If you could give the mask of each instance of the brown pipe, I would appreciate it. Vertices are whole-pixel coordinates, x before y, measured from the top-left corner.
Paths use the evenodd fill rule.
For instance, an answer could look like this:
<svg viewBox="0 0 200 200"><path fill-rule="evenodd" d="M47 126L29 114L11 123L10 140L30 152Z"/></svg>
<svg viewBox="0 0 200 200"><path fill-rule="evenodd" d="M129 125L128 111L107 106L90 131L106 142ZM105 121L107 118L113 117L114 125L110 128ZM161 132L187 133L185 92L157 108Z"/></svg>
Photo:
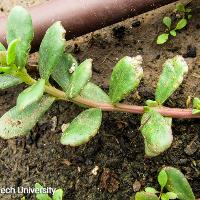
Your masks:
<svg viewBox="0 0 200 200"><path fill-rule="evenodd" d="M78 36L91 32L104 27L126 19L140 14L159 7L176 1L178 0L108 0L104 1L100 0L52 0L43 4L30 8L30 12L33 20L34 29L35 33L35 37L32 45L33 45L32 51L36 51L46 31L50 25L56 21L61 21L67 32L66 37L67 39L71 39ZM5 38L6 26L6 17L0 17L0 40L4 45L6 42Z"/></svg>

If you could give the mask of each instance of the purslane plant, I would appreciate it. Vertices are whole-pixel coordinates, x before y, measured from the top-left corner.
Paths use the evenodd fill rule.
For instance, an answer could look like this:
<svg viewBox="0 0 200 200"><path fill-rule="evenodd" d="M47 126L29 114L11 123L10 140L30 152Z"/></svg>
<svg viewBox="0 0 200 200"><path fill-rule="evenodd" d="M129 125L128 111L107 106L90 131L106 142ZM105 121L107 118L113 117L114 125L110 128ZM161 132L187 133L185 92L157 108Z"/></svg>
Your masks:
<svg viewBox="0 0 200 200"><path fill-rule="evenodd" d="M160 34L157 38L157 44L162 44L166 43L169 39L170 36L176 37L178 31L182 30L183 28L187 26L189 20L191 20L192 16L191 11L192 13L192 9L188 8L186 8L184 4L180 3L179 2L176 6L176 10L178 15L180 15L181 19L175 24L172 19L173 18L167 17L167 16L163 18L163 24L166 26L167 30L166 29L165 33Z"/></svg>
<svg viewBox="0 0 200 200"><path fill-rule="evenodd" d="M137 200L168 200L172 199L187 200L195 200L195 197L191 188L187 180L184 176L178 169L171 167L164 167L160 172L158 176L158 181L161 188L158 192L155 188L151 187L147 187L146 186L145 191L137 192L134 199Z"/></svg>
<svg viewBox="0 0 200 200"><path fill-rule="evenodd" d="M155 100L146 100L146 106L127 105L120 102L132 92L136 90L143 76L142 61L142 56L130 57L126 56L117 63L113 70L110 81L109 93L108 95L99 87L90 81L92 74L92 59L87 59L80 64L78 64L75 58L70 54L65 52L66 41L65 40L65 31L60 22L54 23L47 31L41 43L39 51L39 62L38 66L40 78L36 80L29 75L26 68L30 46L33 36L33 30L31 18L27 11L23 8L18 6L13 8L8 18L7 31L7 38L8 46L7 51L1 43L0 48L0 89L5 89L23 83L31 85L18 96L16 106L4 114L0 119L0 137L4 139L8 139L22 136L26 136L44 114L56 100L63 100L75 103L86 109L74 119L66 128L63 132L60 140L63 145L77 146L88 142L92 137L96 135L101 124L102 118L102 111L106 111L127 112L139 114L143 114L140 129L144 139L146 156L152 157L160 154L170 147L173 139L171 126L172 122L172 118L199 118L200 102L198 98L194 98L194 109L189 109L169 108L162 106L165 102L181 84L188 70L188 66L182 56L176 56L166 61L163 66L163 71L159 79L156 89L155 96ZM62 91L52 86L49 81L50 78L57 82Z"/></svg>

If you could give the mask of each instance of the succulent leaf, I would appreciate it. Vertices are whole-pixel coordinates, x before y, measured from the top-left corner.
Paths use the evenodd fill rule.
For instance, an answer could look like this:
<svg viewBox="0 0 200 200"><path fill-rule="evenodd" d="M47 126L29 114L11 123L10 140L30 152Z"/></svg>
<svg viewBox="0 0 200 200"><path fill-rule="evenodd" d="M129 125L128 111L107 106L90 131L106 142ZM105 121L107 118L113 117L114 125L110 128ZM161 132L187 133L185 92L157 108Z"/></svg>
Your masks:
<svg viewBox="0 0 200 200"><path fill-rule="evenodd" d="M55 68L59 63L64 51L65 47L65 30L61 24L61 22L55 22L47 31L41 43L39 51L39 71L41 78L45 79L46 82L48 82L50 76L54 70Z"/></svg>
<svg viewBox="0 0 200 200"><path fill-rule="evenodd" d="M76 70L75 70L70 78L70 84L67 92L67 96L70 98L73 98L79 95L79 93L83 90L84 86L88 83L91 78L92 74L92 59L87 59L79 65Z"/></svg>
<svg viewBox="0 0 200 200"><path fill-rule="evenodd" d="M15 6L11 11L8 17L7 24L7 41L9 45L13 40L17 39L21 39L20 44L19 42L16 48L16 57L15 61L17 66L23 68L27 64L28 56L31 46L31 44L34 34L32 23L32 20L30 15L24 8L20 6Z"/></svg>
<svg viewBox="0 0 200 200"><path fill-rule="evenodd" d="M188 71L188 66L183 57L181 56L175 56L174 58L170 59L167 60L164 64L163 72L162 73L157 84L155 96L156 101L160 104L163 104L173 93L180 85L182 82L185 75Z"/></svg>
<svg viewBox="0 0 200 200"><path fill-rule="evenodd" d="M192 191L191 187L188 182L184 175L177 169L172 167L168 167L164 168L164 169L167 174L168 178L168 180L166 186L167 190L176 194L177 194L178 198L178 199L183 200L195 200L195 197Z"/></svg>
<svg viewBox="0 0 200 200"><path fill-rule="evenodd" d="M43 79L41 79L36 82L36 83L29 87L19 94L18 98L17 99L17 109L20 111L24 110L27 106L29 106L34 103L38 101L42 98L45 88L45 80Z"/></svg>
<svg viewBox="0 0 200 200"><path fill-rule="evenodd" d="M146 109L145 107L145 112L142 117L141 122L141 132L144 138L145 148L145 152L146 156L151 157L157 156L166 150L171 146L173 138L172 134L171 125L172 119L167 117L163 117L160 113L151 108L147 107Z"/></svg>
<svg viewBox="0 0 200 200"><path fill-rule="evenodd" d="M71 74L70 73L70 69L74 68L74 71L77 68L78 64L75 58L70 54L63 54L63 55L60 59L59 63L58 64L55 68L52 74L51 75L53 79L57 82L62 89L66 92L69 86Z"/></svg>
<svg viewBox="0 0 200 200"><path fill-rule="evenodd" d="M78 146L86 143L93 137L96 135L101 124L102 117L102 113L100 109L96 108L92 108L84 111L80 114L72 121L68 127L64 132L61 137L61 144L66 145L74 146Z"/></svg>
<svg viewBox="0 0 200 200"><path fill-rule="evenodd" d="M21 112L15 107L10 110L3 115L0 119L0 137L4 139L9 139L21 136L27 135L30 131L35 125L38 121L49 108L54 101L55 98L47 96L44 96L40 101L33 104L29 106Z"/></svg>
<svg viewBox="0 0 200 200"><path fill-rule="evenodd" d="M142 62L142 57L140 56L132 57L125 56L127 57L122 58L116 65L113 70L110 81L109 94L111 100L114 105L126 97L131 92L135 90L138 86L142 77L143 77L143 70L141 66Z"/></svg>

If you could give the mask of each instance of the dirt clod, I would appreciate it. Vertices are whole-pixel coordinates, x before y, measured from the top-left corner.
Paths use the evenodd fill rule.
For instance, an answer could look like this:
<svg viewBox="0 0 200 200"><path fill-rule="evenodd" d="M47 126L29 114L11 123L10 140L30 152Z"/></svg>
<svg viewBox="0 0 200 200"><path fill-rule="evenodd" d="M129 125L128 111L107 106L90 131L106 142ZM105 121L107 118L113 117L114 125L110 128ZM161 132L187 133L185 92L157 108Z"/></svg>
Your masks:
<svg viewBox="0 0 200 200"><path fill-rule="evenodd" d="M101 188L106 190L111 193L116 192L119 188L119 181L117 179L117 175L109 169L108 168L104 168L103 172L100 179L100 184Z"/></svg>

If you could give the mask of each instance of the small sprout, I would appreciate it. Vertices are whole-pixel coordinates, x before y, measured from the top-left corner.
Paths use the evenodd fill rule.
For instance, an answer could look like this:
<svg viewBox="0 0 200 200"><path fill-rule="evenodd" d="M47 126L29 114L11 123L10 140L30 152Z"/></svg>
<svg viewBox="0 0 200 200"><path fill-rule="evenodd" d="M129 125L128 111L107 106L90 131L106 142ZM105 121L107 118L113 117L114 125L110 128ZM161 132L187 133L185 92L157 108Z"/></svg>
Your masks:
<svg viewBox="0 0 200 200"><path fill-rule="evenodd" d="M158 181L161 187L161 189L162 191L165 186L166 186L168 178L166 172L163 170L161 170L158 176Z"/></svg>
<svg viewBox="0 0 200 200"><path fill-rule="evenodd" d="M166 43L169 37L169 34L168 33L164 33L160 35L159 35L157 39L157 44L162 44Z"/></svg>
<svg viewBox="0 0 200 200"><path fill-rule="evenodd" d="M175 37L177 33L176 34L176 30L172 30L171 29L170 34Z"/></svg>
<svg viewBox="0 0 200 200"><path fill-rule="evenodd" d="M39 200L62 200L63 198L63 190L61 189L57 189L53 194L51 198L47 193L42 193L43 186L38 183L35 184L35 189L37 189L39 191L36 195L36 199Z"/></svg>
<svg viewBox="0 0 200 200"><path fill-rule="evenodd" d="M146 187L145 190L145 192L149 193L153 193L154 194L159 193L155 188L151 187Z"/></svg>
<svg viewBox="0 0 200 200"><path fill-rule="evenodd" d="M186 10L184 4L180 3L177 3L176 7L177 11L181 13L182 11L182 13L186 12Z"/></svg>
<svg viewBox="0 0 200 200"><path fill-rule="evenodd" d="M170 17L164 17L163 20L163 22L167 27L169 30L171 27L172 21Z"/></svg>
<svg viewBox="0 0 200 200"><path fill-rule="evenodd" d="M178 195L176 193L172 192L168 192L167 191L166 196L168 196L169 199L177 199L178 197Z"/></svg>
<svg viewBox="0 0 200 200"><path fill-rule="evenodd" d="M176 37L177 33L177 31L182 30L188 23L188 19L189 21L192 17L192 13L191 15L192 9L188 8L184 8L186 7L181 3L178 3L176 6L176 10L178 13L177 12L176 17L177 19L182 18L178 21L177 25L170 17L167 17L167 16L163 18L163 24L167 27L167 31L166 29L165 33L160 34L157 38L157 44L163 44L167 42L169 40L170 36Z"/></svg>
<svg viewBox="0 0 200 200"><path fill-rule="evenodd" d="M158 191L154 188L150 187L145 188L145 192L141 191L136 193L135 200L169 200L173 199L188 200L195 200L195 198L191 188L187 180L184 176L178 169L171 167L164 167L160 172L158 176L158 181L161 187L160 191Z"/></svg>
<svg viewBox="0 0 200 200"><path fill-rule="evenodd" d="M177 24L175 30L180 30L184 28L187 24L187 19L181 19Z"/></svg>

